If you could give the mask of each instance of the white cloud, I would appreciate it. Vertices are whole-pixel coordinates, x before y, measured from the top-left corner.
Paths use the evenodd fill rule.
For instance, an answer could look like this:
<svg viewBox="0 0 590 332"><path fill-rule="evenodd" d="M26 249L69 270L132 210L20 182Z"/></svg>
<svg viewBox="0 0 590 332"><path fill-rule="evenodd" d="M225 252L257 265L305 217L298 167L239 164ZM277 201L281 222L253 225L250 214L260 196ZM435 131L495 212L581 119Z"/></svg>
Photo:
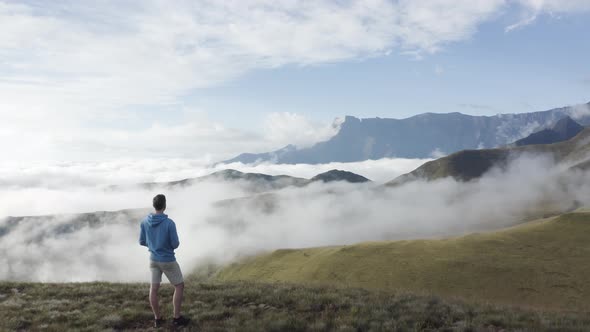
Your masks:
<svg viewBox="0 0 590 332"><path fill-rule="evenodd" d="M206 175L215 170L207 168L208 160L204 159L181 159L175 158L131 159L123 159L93 162L24 162L10 161L0 164L0 188L7 191L29 188L58 189L91 187L116 184L121 185L149 182L165 182ZM2 213L15 214L15 212L2 211ZM41 211L38 213L48 213Z"/></svg>
<svg viewBox="0 0 590 332"><path fill-rule="evenodd" d="M510 25L505 28L505 32L509 32L516 29L521 28L528 25L533 23L537 18L537 15L533 15L520 21L516 23Z"/></svg>
<svg viewBox="0 0 590 332"><path fill-rule="evenodd" d="M506 27L504 32L510 32L516 29L522 28L535 22L540 15L544 14L555 15L573 12L581 12L590 10L590 1L584 0L519 0L515 1L522 6L522 11L521 13L522 19L517 22Z"/></svg>
<svg viewBox="0 0 590 332"><path fill-rule="evenodd" d="M314 122L299 114L286 112L277 112L269 114L265 120L265 130L266 138L278 145L283 145L292 144L300 148L309 147L315 143L325 141L337 134L340 128L341 120L336 120L333 124L329 125Z"/></svg>
<svg viewBox="0 0 590 332"><path fill-rule="evenodd" d="M150 158L137 159L127 158L121 159L92 162L28 162L10 161L0 164L0 191L4 192L9 196L12 191L22 190L30 188L38 190L89 190L94 187L102 187L106 185L126 185L149 182L165 182L204 176L225 169L234 169L247 173L260 173L272 175L288 175L296 177L310 178L318 174L334 169L341 169L359 174L379 183L384 183L400 175L411 171L430 159L391 159L369 160L360 162L344 163L337 162L324 164L273 164L265 163L254 165L247 165L241 163L219 164L211 167L208 159ZM8 204L0 209L0 216L9 214L13 215L30 214L34 212L24 210L8 211ZM35 202L35 195L31 195L29 200L22 198L18 199L22 206L32 208L40 205ZM52 210L36 209L33 214L64 212L63 210Z"/></svg>
<svg viewBox="0 0 590 332"><path fill-rule="evenodd" d="M578 104L571 107L569 115L575 120L580 118L585 117L590 115L590 104L586 103L588 104Z"/></svg>
<svg viewBox="0 0 590 332"><path fill-rule="evenodd" d="M37 160L59 160L94 161L106 159L133 158L157 158L161 157L176 158L198 158L211 163L231 158L243 152L264 152L274 150L292 143L301 148L310 146L317 142L327 140L338 132L340 123L338 119L331 124L312 121L302 115L294 113L271 113L265 117L262 132L257 133L253 130L231 128L211 119L202 112L190 113L176 116L175 121L151 121L147 124L128 128L98 126L89 128L72 126L67 128L35 121L28 130L17 128L13 126L0 128L0 137L6 145L12 160L32 161ZM128 115L129 119L120 121L142 121L135 115ZM18 147L10 141L18 137Z"/></svg>
<svg viewBox="0 0 590 332"><path fill-rule="evenodd" d="M400 39L403 48L411 52L424 51L432 53L437 51L446 43L459 41L471 37L477 29L477 25L493 17L506 3L502 0L458 0L454 1L436 0L418 1L404 0L398 2L399 22L396 28L396 34Z"/></svg>
<svg viewBox="0 0 590 332"><path fill-rule="evenodd" d="M526 9L537 12L559 13L576 12L590 10L590 2L586 0L517 0L518 4L519 3Z"/></svg>
<svg viewBox="0 0 590 332"><path fill-rule="evenodd" d="M93 126L87 127L74 125L68 126L59 123L55 124L50 120L29 121L28 128L20 128L10 125L0 130L0 146L4 145L5 154L10 156L10 160L32 161L39 160L84 160L95 161L107 159L130 158L148 158L169 157L198 158L212 162L232 157L245 151L254 150L267 150L276 148L277 144L254 132L240 129L229 128L203 115L196 117L179 116L173 121L150 121L146 124L135 125L134 122L139 120L132 118L123 121L124 125L118 124L119 121L109 121L110 126Z"/></svg>
<svg viewBox="0 0 590 332"><path fill-rule="evenodd" d="M431 157L435 159L441 158L446 156L447 154L439 148L435 148L430 154Z"/></svg>

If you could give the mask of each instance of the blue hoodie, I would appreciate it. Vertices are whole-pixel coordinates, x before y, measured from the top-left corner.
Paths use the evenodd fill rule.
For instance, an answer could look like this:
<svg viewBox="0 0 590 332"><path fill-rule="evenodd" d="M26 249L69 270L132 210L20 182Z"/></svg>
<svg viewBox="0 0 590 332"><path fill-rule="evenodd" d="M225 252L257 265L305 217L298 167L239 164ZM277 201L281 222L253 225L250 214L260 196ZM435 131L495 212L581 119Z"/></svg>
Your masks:
<svg viewBox="0 0 590 332"><path fill-rule="evenodd" d="M161 262L172 262L176 260L175 258L174 249L178 248L179 244L179 240L176 229L175 223L165 214L158 214L150 213L141 223L141 228L139 240L140 245L147 246L151 254L151 260Z"/></svg>

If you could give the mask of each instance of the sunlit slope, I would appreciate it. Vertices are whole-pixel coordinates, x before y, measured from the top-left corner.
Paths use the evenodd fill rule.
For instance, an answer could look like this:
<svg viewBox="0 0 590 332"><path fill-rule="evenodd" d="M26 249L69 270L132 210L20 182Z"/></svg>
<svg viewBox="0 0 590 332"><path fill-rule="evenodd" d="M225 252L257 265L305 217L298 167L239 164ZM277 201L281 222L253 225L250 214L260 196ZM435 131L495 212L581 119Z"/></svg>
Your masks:
<svg viewBox="0 0 590 332"><path fill-rule="evenodd" d="M222 280L238 280L311 282L384 289L400 289L503 303L569 310L590 309L590 212L576 212L548 219L532 222L493 233L475 234L453 239L363 243L355 245L291 250L278 250L270 254L262 255L240 264L234 264L220 271L218 278Z"/></svg>

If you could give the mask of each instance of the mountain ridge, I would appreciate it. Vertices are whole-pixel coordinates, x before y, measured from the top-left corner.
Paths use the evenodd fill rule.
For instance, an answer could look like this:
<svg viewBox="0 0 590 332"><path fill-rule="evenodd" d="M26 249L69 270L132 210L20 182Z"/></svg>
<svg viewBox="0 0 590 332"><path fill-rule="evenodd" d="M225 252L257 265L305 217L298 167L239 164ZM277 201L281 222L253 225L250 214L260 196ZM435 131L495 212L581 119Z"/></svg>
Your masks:
<svg viewBox="0 0 590 332"><path fill-rule="evenodd" d="M566 116L574 117L581 125L590 125L590 103L578 105L562 107L539 112L498 114L491 116L474 116L457 112L447 113L423 113L402 119L382 118L357 118L353 116L346 116L337 134L326 141L319 142L309 148L297 149L291 145L276 151L259 154L247 153L222 162L226 163L241 162L246 164L261 162L272 162L280 164L294 164L301 163L314 164L334 162L352 162L389 157L410 158L430 158L437 150L447 154L467 149L490 148L507 145L553 123Z"/></svg>

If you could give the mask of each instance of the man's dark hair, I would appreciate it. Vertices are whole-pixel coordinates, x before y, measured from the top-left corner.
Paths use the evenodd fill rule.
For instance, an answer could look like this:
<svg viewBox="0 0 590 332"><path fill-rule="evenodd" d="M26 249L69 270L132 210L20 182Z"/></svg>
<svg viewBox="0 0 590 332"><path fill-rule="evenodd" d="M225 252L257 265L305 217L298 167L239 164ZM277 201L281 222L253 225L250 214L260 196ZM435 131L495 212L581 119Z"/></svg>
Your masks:
<svg viewBox="0 0 590 332"><path fill-rule="evenodd" d="M153 199L153 206L156 211L161 211L166 208L166 197L162 194L157 194Z"/></svg>

